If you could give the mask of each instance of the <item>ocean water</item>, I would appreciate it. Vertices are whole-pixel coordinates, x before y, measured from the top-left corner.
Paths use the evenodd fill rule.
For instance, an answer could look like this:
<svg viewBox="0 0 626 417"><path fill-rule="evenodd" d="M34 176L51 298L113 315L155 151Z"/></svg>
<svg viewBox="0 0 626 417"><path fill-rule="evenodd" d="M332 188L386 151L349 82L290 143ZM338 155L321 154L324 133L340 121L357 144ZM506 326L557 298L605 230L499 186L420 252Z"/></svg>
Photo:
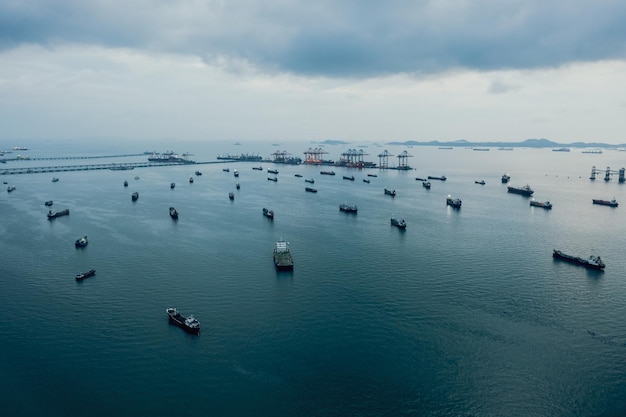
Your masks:
<svg viewBox="0 0 626 417"><path fill-rule="evenodd" d="M626 165L626 152L606 150L603 154L562 153L544 149L478 152L462 149L367 145L365 159L376 162L384 148L394 155L408 149L412 171L334 169L336 176L320 176L321 167L236 162L137 169L130 171L81 171L52 174L0 175L17 190L0 194L0 396L3 414L17 416L137 416L399 416L626 416L626 273L624 209L592 205L592 198L616 199L626 205L626 184L589 179L591 167L618 169ZM149 149L191 152L196 161L214 161L220 153L258 153L267 157L280 149L298 156L313 144L227 143L118 143L86 144L41 142L28 145L30 158L137 153ZM552 259L552 248L579 256L600 255L608 267L601 273ZM273 243L281 237L290 242L295 264L294 271L277 273L272 262ZM202 324L201 334L195 337L168 323L165 308L176 307L184 314L193 314ZM499 177L509 172L512 185L531 185L538 200L551 200L553 210L530 207L527 197L507 193ZM0 165L0 169L28 166L144 161L145 155L84 161L19 161ZM47 221L45 200L54 200L53 210L70 209L71 215ZM414 178L446 174L427 191ZM325 145L328 159L336 159L349 147ZM337 210L340 203L356 203L360 211L354 216ZM389 225L392 215L406 219L406 232ZM96 268L96 276L76 283L74 274ZM464 201L459 211L445 205L447 195ZM89 246L76 250L73 241L88 234ZM304 192L307 178L314 178L317 194ZM278 168L278 182L267 181L267 168ZM263 206L275 210L274 222L261 215ZM168 207L178 208L180 220L170 220ZM397 190L395 199L383 194L384 187ZM141 195L134 204L129 196L136 190ZM355 181L342 180L343 175L355 175Z"/></svg>

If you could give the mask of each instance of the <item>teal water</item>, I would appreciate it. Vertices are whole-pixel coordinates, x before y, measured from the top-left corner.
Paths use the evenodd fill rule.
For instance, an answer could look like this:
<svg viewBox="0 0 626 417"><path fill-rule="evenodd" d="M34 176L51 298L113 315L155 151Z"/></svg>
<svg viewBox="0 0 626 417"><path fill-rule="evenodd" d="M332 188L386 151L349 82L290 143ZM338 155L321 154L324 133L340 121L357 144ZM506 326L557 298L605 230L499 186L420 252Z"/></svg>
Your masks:
<svg viewBox="0 0 626 417"><path fill-rule="evenodd" d="M259 163L234 163L137 169L130 171L100 171L1 176L17 190L0 192L0 345L0 402L6 415L25 416L119 415L330 416L428 415L437 416L618 416L626 414L626 269L623 209L591 205L591 198L614 198L626 205L625 184L588 179L592 165L617 169L626 165L626 152L606 151L602 154L560 153L542 149L479 152L416 147L409 149L414 172L335 169L337 176L320 176L321 167L279 166L278 182L267 181L268 172L251 169ZM218 152L270 154L283 148L297 156L312 145L186 143L180 152L191 151L197 161L214 161ZM137 153L156 145L56 145L30 144L29 156ZM552 260L553 247L579 256L601 255L607 266L603 273ZM200 336L192 336L169 324L164 310L171 306L197 317L203 327ZM499 178L507 171L513 185L531 184L538 200L551 200L553 211L530 207L528 198L507 193ZM292 273L277 273L272 263L272 244L281 237L289 241L296 267ZM71 215L48 222L43 202L52 199L56 210L70 207ZM415 176L446 175L449 179L425 190ZM367 160L378 162L377 154L386 148L395 156L406 148L369 146ZM47 165L51 162L26 161L3 164L0 168ZM391 215L407 219L405 233L389 225ZM447 195L464 200L460 211L445 206ZM76 283L74 274L94 268L97 276ZM337 159L347 146L325 146L329 158ZM340 203L357 203L358 215L339 212ZM305 193L306 178L314 178L318 194ZM76 250L74 240L88 234L89 247ZM176 206L181 216L175 223L168 216L168 206ZM263 206L276 211L273 223L261 215ZM383 194L384 187L397 189L396 199ZM379 175L368 184L361 182L368 172ZM141 195L136 203L130 201L133 190ZM354 182L341 179L343 174L356 176ZM204 173L188 183L196 169ZM114 161L142 161L144 156ZM173 146L158 144L161 152Z"/></svg>

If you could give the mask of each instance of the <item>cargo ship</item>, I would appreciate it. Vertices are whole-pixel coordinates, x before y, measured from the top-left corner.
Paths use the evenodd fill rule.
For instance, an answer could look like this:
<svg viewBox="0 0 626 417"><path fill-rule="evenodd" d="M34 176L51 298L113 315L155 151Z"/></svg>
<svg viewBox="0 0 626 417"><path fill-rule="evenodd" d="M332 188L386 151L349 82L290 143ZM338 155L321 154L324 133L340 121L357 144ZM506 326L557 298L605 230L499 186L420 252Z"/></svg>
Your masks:
<svg viewBox="0 0 626 417"><path fill-rule="evenodd" d="M227 155L221 155L217 156L218 161L219 160L240 161L248 161L259 162L263 160L262 156L245 154L235 155L225 154Z"/></svg>
<svg viewBox="0 0 626 417"><path fill-rule="evenodd" d="M176 308L167 308L166 311L169 317L169 321L178 326L184 329L187 333L198 334L200 330L200 325L197 319L195 319L193 315L186 317L179 313Z"/></svg>
<svg viewBox="0 0 626 417"><path fill-rule="evenodd" d="M559 259L573 263L583 266L595 269L603 270L606 266L599 256L591 255L586 259L579 257L568 255L558 250L554 249L553 252L553 258Z"/></svg>
<svg viewBox="0 0 626 417"><path fill-rule="evenodd" d="M172 219L178 219L178 212L174 207L170 207L169 210L169 215L170 215Z"/></svg>
<svg viewBox="0 0 626 417"><path fill-rule="evenodd" d="M339 206L339 210L348 213L357 213L358 211L357 205L356 204L352 205L346 204L342 204Z"/></svg>
<svg viewBox="0 0 626 417"><path fill-rule="evenodd" d="M343 179L348 180L354 181L354 176L343 176Z"/></svg>
<svg viewBox="0 0 626 417"><path fill-rule="evenodd" d="M267 209L268 208L263 208L263 215L273 220L274 216L274 214L273 210Z"/></svg>
<svg viewBox="0 0 626 417"><path fill-rule="evenodd" d="M431 188L431 184L430 181L424 180L426 181L422 181L422 184L424 188L429 189Z"/></svg>
<svg viewBox="0 0 626 417"><path fill-rule="evenodd" d="M446 201L446 205L448 205L452 207L457 209L461 208L462 202L459 198L454 199L450 196L448 196Z"/></svg>
<svg viewBox="0 0 626 417"><path fill-rule="evenodd" d="M387 195L391 195L389 196L395 197L396 195L396 191L394 190L390 190L385 188L384 190L384 194Z"/></svg>
<svg viewBox="0 0 626 417"><path fill-rule="evenodd" d="M85 247L88 245L88 241L87 236L83 236L83 237L76 240L75 242L75 246L76 248Z"/></svg>
<svg viewBox="0 0 626 417"><path fill-rule="evenodd" d="M283 240L280 240L275 243L275 247L273 253L274 262L277 270L292 270L294 265L291 253L287 242Z"/></svg>
<svg viewBox="0 0 626 417"><path fill-rule="evenodd" d="M436 180L445 181L447 180L446 176L430 176L430 174L427 178L430 180Z"/></svg>
<svg viewBox="0 0 626 417"><path fill-rule="evenodd" d="M398 220L398 219L392 217L390 220L391 225L394 226L398 227L398 228L403 230L406 229L406 225L407 227L405 220L403 219Z"/></svg>
<svg viewBox="0 0 626 417"><path fill-rule="evenodd" d="M535 201L534 199L530 201L530 206L540 207L546 209L552 209L552 204L548 201L543 202Z"/></svg>
<svg viewBox="0 0 626 417"><path fill-rule="evenodd" d="M77 281L81 281L84 279L92 276L95 275L96 271L92 269L92 270L82 273L76 274L75 278Z"/></svg>
<svg viewBox="0 0 626 417"><path fill-rule="evenodd" d="M67 209L60 211L56 212L51 210L48 212L47 217L49 219L53 219L57 217L66 216L64 215L69 215L69 209Z"/></svg>
<svg viewBox="0 0 626 417"><path fill-rule="evenodd" d="M517 187L509 186L507 187L508 191L508 192L518 194L525 196L531 196L534 192L530 187L529 185L526 185L522 187Z"/></svg>
<svg viewBox="0 0 626 417"><path fill-rule="evenodd" d="M335 174L335 172L333 171L321 171L320 174L323 175L330 175L334 176Z"/></svg>
<svg viewBox="0 0 626 417"><path fill-rule="evenodd" d="M317 189L309 187L306 187L305 190L307 192L317 193Z"/></svg>
<svg viewBox="0 0 626 417"><path fill-rule="evenodd" d="M501 178L501 182L504 184L508 183L510 179L510 176L507 174L503 174Z"/></svg>
<svg viewBox="0 0 626 417"><path fill-rule="evenodd" d="M593 204L610 206L613 207L618 207L618 204L614 197L612 200L593 199Z"/></svg>
<svg viewBox="0 0 626 417"><path fill-rule="evenodd" d="M139 197L139 196L138 192L133 192L131 196L131 200L134 201L136 201Z"/></svg>

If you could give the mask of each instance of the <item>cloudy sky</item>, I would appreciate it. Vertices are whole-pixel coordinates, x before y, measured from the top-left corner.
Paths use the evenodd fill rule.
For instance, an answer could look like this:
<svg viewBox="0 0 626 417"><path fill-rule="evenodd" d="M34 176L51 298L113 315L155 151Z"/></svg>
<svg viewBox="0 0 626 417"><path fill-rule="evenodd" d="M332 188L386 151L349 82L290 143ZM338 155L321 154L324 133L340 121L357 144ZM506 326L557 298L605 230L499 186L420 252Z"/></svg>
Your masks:
<svg viewBox="0 0 626 417"><path fill-rule="evenodd" d="M107 138L177 138L185 140L317 140L375 141L428 140L517 141L529 138L546 138L561 142L596 141L619 144L626 143L626 1L620 0L266 0L1 0L0 5L0 140Z"/></svg>

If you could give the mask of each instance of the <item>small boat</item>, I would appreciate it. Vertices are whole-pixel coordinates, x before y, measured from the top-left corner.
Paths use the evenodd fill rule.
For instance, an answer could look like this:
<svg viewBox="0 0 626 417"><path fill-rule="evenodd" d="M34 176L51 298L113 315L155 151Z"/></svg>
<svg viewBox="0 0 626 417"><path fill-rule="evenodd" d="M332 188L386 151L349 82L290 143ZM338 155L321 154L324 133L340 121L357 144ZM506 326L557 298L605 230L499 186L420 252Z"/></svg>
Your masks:
<svg viewBox="0 0 626 417"><path fill-rule="evenodd" d="M387 195L391 195L389 196L395 197L396 195L396 191L394 190L390 190L385 188L384 190L384 194Z"/></svg>
<svg viewBox="0 0 626 417"><path fill-rule="evenodd" d="M87 236L83 236L75 241L75 246L76 248L85 247L88 245L88 241Z"/></svg>
<svg viewBox="0 0 626 417"><path fill-rule="evenodd" d="M507 174L503 174L501 178L501 182L504 184L508 183L509 182L511 177Z"/></svg>
<svg viewBox="0 0 626 417"><path fill-rule="evenodd" d="M436 180L445 181L447 180L446 176L428 176L427 179L432 180Z"/></svg>
<svg viewBox="0 0 626 417"><path fill-rule="evenodd" d="M236 182L236 189L240 189L240 183L238 182Z"/></svg>
<svg viewBox="0 0 626 417"><path fill-rule="evenodd" d="M169 210L169 214L172 219L178 219L179 213L178 215L178 211L173 207L170 207Z"/></svg>
<svg viewBox="0 0 626 417"><path fill-rule="evenodd" d="M93 269L86 272L77 274L76 274L75 278L77 281L81 281L84 279L92 276L95 275L96 271Z"/></svg>
<svg viewBox="0 0 626 417"><path fill-rule="evenodd" d="M315 182L314 179L305 179L305 182L313 184Z"/></svg>
<svg viewBox="0 0 626 417"><path fill-rule="evenodd" d="M300 174L296 174L293 176L300 178L303 176Z"/></svg>
<svg viewBox="0 0 626 417"><path fill-rule="evenodd" d="M52 219L63 216L69 215L69 209L67 209L57 212L50 210L47 215L48 220L49 219Z"/></svg>
<svg viewBox="0 0 626 417"><path fill-rule="evenodd" d="M339 206L339 210L343 212L350 213L357 213L358 211L357 205L355 204L351 205L347 204L342 204Z"/></svg>
<svg viewBox="0 0 626 417"><path fill-rule="evenodd" d="M233 171L234 177L239 177L239 173L237 169L236 169Z"/></svg>
<svg viewBox="0 0 626 417"><path fill-rule="evenodd" d="M223 171L226 172L230 172L230 169L228 168L224 168Z"/></svg>
<svg viewBox="0 0 626 417"><path fill-rule="evenodd" d="M179 313L176 308L167 308L166 311L169 317L169 321L174 324L184 329L187 333L198 334L200 330L200 324L197 319L195 319L193 315L186 317Z"/></svg>
<svg viewBox="0 0 626 417"><path fill-rule="evenodd" d="M135 176L134 178L135 180L139 180L141 178L139 176Z"/></svg>
<svg viewBox="0 0 626 417"><path fill-rule="evenodd" d="M195 171L195 175L197 176L201 176L202 174L202 172L200 171Z"/></svg>
<svg viewBox="0 0 626 417"><path fill-rule="evenodd" d="M173 182L170 184L170 188L173 189L175 188L175 183Z"/></svg>
<svg viewBox="0 0 626 417"><path fill-rule="evenodd" d="M194 181L193 177L190 177L189 179L189 183L193 183Z"/></svg>
<svg viewBox="0 0 626 417"><path fill-rule="evenodd" d="M427 181L423 181L422 184L424 188L429 189L431 188L431 184L430 181L426 180Z"/></svg>
<svg viewBox="0 0 626 417"><path fill-rule="evenodd" d="M348 180L354 181L354 176L343 176L343 179Z"/></svg>
<svg viewBox="0 0 626 417"><path fill-rule="evenodd" d="M278 170L272 169L268 169L267 172L271 174L278 174Z"/></svg>
<svg viewBox="0 0 626 417"><path fill-rule="evenodd" d="M52 182L58 182L59 180L59 178L55 177L52 179Z"/></svg>
<svg viewBox="0 0 626 417"><path fill-rule="evenodd" d="M268 177L268 180L272 181L277 182L277 177Z"/></svg>
<svg viewBox="0 0 626 417"><path fill-rule="evenodd" d="M461 208L462 202L459 198L453 199L450 195L447 197L446 204L452 207L457 209Z"/></svg>
<svg viewBox="0 0 626 417"><path fill-rule="evenodd" d="M139 193L137 192L133 192L131 196L131 200L134 201L136 201L139 197Z"/></svg>
<svg viewBox="0 0 626 417"><path fill-rule="evenodd" d="M377 174L367 174L368 177L377 177Z"/></svg>
<svg viewBox="0 0 626 417"><path fill-rule="evenodd" d="M266 208L263 208L263 215L271 219L275 218L274 217L274 214L273 210L270 210Z"/></svg>
<svg viewBox="0 0 626 417"><path fill-rule="evenodd" d="M293 270L294 263L292 257L287 241L280 240L275 243L275 247L273 253L274 262L277 270Z"/></svg>
<svg viewBox="0 0 626 417"><path fill-rule="evenodd" d="M614 198L611 200L593 199L593 204L610 206L611 207L618 207L618 204L615 198Z"/></svg>
<svg viewBox="0 0 626 417"><path fill-rule="evenodd" d="M233 192L229 192L228 196L230 200L234 200L234 194Z"/></svg>
<svg viewBox="0 0 626 417"><path fill-rule="evenodd" d="M540 207L546 209L552 209L552 204L548 201L543 202L537 201L535 201L534 199L530 201L530 206Z"/></svg>
<svg viewBox="0 0 626 417"><path fill-rule="evenodd" d="M46 206L51 206L53 205L53 201L51 200L47 201L43 204Z"/></svg>
<svg viewBox="0 0 626 417"><path fill-rule="evenodd" d="M17 188L14 186L8 186L7 188L7 192L9 192L9 193L15 190Z"/></svg>
<svg viewBox="0 0 626 417"><path fill-rule="evenodd" d="M420 181L426 181L427 179L419 177L416 177L415 180Z"/></svg>
<svg viewBox="0 0 626 417"><path fill-rule="evenodd" d="M262 171L263 170L262 166L258 166L260 167L254 167L251 169L256 170Z"/></svg>
<svg viewBox="0 0 626 417"><path fill-rule="evenodd" d="M553 249L553 258L564 260L573 263L583 266L595 269L603 270L606 266L599 256L591 255L586 259L579 257L568 255L558 250Z"/></svg>
<svg viewBox="0 0 626 417"><path fill-rule="evenodd" d="M370 183L370 180L368 179L363 179L363 182L366 183Z"/></svg>
<svg viewBox="0 0 626 417"><path fill-rule="evenodd" d="M400 220L397 219L392 217L390 220L392 226L395 226L402 230L406 229L406 223L404 219L400 219Z"/></svg>
<svg viewBox="0 0 626 417"><path fill-rule="evenodd" d="M307 192L317 193L317 189L309 187L306 187L305 190Z"/></svg>
<svg viewBox="0 0 626 417"><path fill-rule="evenodd" d="M528 184L526 186L520 187L507 186L507 188L508 192L525 196L531 196L534 192Z"/></svg>
<svg viewBox="0 0 626 417"><path fill-rule="evenodd" d="M485 181L483 180L477 180L476 179L475 184L484 185L485 185Z"/></svg>
<svg viewBox="0 0 626 417"><path fill-rule="evenodd" d="M123 185L125 186L123 187L127 187L128 185L128 181L124 181Z"/></svg>
<svg viewBox="0 0 626 417"><path fill-rule="evenodd" d="M320 174L323 175L333 175L334 177L335 173L334 171L321 171Z"/></svg>

